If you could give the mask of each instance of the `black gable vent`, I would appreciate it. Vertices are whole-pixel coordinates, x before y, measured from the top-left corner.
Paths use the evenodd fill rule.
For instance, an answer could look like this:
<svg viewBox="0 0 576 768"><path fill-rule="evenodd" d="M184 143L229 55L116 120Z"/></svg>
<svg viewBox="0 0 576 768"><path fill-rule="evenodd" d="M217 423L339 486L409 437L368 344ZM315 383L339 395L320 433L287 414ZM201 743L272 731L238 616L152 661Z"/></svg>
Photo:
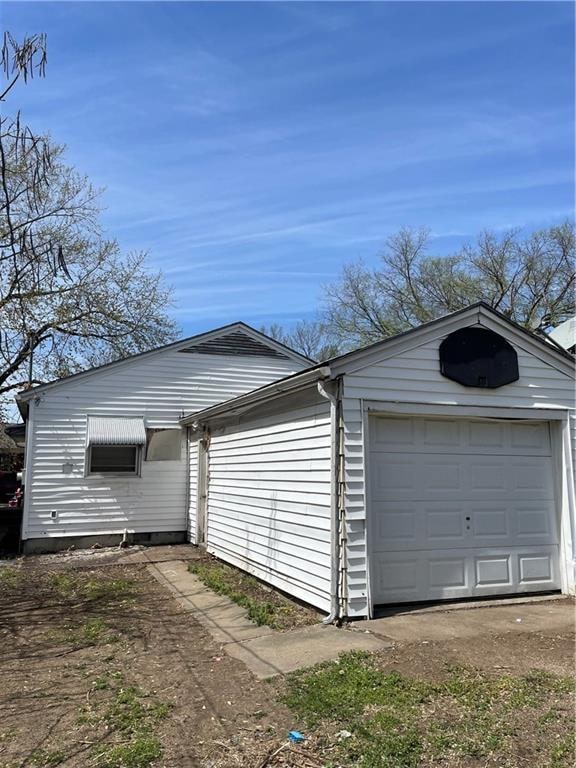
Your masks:
<svg viewBox="0 0 576 768"><path fill-rule="evenodd" d="M206 341L197 343L178 351L186 353L217 355L230 355L253 356L268 357L286 359L290 359L287 355L259 341L254 339L242 332L234 332Z"/></svg>
<svg viewBox="0 0 576 768"><path fill-rule="evenodd" d="M500 335L488 329L473 326L455 331L442 341L439 350L441 373L448 378L465 386L487 388L496 388L517 381L519 377L517 353L510 343Z"/></svg>

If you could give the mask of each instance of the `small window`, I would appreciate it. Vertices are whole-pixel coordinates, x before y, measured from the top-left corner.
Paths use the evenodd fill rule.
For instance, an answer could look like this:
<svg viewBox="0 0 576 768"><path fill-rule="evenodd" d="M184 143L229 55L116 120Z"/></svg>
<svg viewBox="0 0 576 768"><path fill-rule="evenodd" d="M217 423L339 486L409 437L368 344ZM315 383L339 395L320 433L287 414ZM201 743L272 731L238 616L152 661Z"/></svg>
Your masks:
<svg viewBox="0 0 576 768"><path fill-rule="evenodd" d="M177 461L181 459L182 447L182 431L179 429L146 429L147 443L145 457L145 461Z"/></svg>
<svg viewBox="0 0 576 768"><path fill-rule="evenodd" d="M96 445L90 446L88 459L89 463L88 474L118 474L135 475L139 474L140 456L140 446Z"/></svg>

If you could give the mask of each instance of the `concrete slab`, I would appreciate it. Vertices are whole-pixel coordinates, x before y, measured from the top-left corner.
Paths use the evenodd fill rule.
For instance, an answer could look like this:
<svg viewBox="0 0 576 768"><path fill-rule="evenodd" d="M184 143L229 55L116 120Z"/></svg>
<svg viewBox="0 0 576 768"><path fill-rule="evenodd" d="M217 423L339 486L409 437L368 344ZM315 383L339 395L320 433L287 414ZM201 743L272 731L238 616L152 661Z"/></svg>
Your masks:
<svg viewBox="0 0 576 768"><path fill-rule="evenodd" d="M298 630L266 636L243 642L227 645L225 650L230 655L244 662L257 678L264 679L335 659L343 652L355 650L377 651L393 645L371 634L353 632L333 626L315 625Z"/></svg>
<svg viewBox="0 0 576 768"><path fill-rule="evenodd" d="M257 626L247 618L245 610L224 596L218 595L208 588L193 574L189 572L185 562L177 561L173 562L158 562L147 566L147 570L174 595L178 603L192 614L211 634L215 640L223 645L272 634L273 630L266 626Z"/></svg>
<svg viewBox="0 0 576 768"><path fill-rule="evenodd" d="M257 678L264 679L337 658L341 652L353 650L380 650L392 645L374 634L350 631L320 624L288 632L277 632L266 626L259 627L248 619L244 610L225 597L216 594L205 586L195 575L189 572L184 561L150 563L146 569L172 593L179 604L193 615L211 634L229 655L242 661Z"/></svg>
<svg viewBox="0 0 576 768"><path fill-rule="evenodd" d="M396 642L406 642L439 641L460 638L477 637L481 635L526 632L548 634L574 631L576 614L574 601L569 598L559 600L554 600L513 603L502 605L487 604L480 607L476 604L472 610L403 613L351 624L350 628L357 632L369 631L380 638Z"/></svg>

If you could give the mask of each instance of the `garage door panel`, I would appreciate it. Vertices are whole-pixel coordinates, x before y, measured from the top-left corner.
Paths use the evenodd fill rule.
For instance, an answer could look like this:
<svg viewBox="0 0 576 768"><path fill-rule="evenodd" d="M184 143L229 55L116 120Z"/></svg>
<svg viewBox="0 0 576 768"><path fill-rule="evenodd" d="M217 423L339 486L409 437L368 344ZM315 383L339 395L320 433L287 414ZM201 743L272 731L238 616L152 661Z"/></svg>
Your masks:
<svg viewBox="0 0 576 768"><path fill-rule="evenodd" d="M396 450L401 446L414 447L416 440L414 424L414 419L378 419L374 421L373 429L371 435L372 443L375 448L385 449L392 448Z"/></svg>
<svg viewBox="0 0 576 768"><path fill-rule="evenodd" d="M373 504L373 548L375 552L386 552L392 550L428 549L460 547L466 545L465 521L460 506L451 506L443 503L407 502Z"/></svg>
<svg viewBox="0 0 576 768"><path fill-rule="evenodd" d="M526 457L512 459L510 463L510 476L512 485L511 490L516 496L520 493L529 492L531 496L536 492L540 498L552 498L554 493L551 459L537 459Z"/></svg>
<svg viewBox="0 0 576 768"><path fill-rule="evenodd" d="M503 465L502 461L492 460L481 457L477 459L470 457L466 457L466 459L462 459L463 469L468 479L467 486L464 490L470 490L473 494L477 496L479 491L483 497L490 493L494 493L500 498L509 492L509 484L510 480L508 467Z"/></svg>
<svg viewBox="0 0 576 768"><path fill-rule="evenodd" d="M500 452L506 450L507 446L505 424L501 422L481 421L465 423L467 424L468 445L473 448L486 448L493 452L496 448Z"/></svg>
<svg viewBox="0 0 576 768"><path fill-rule="evenodd" d="M510 425L510 444L513 449L525 449L545 454L549 454L551 449L550 442L550 435L548 423L544 422L536 422L532 423L522 422L512 422Z"/></svg>
<svg viewBox="0 0 576 768"><path fill-rule="evenodd" d="M440 548L511 546L542 544L549 545L557 543L557 534L554 524L554 502L510 502L502 504L470 501L458 503L438 502L404 502L374 502L371 506L372 523L371 527L372 549L375 553L383 553L397 549L406 550L415 549L431 551Z"/></svg>
<svg viewBox="0 0 576 768"><path fill-rule="evenodd" d="M370 525L371 581L374 602L397 602L441 599L553 589L559 587L558 558L558 538L555 519L554 483L549 430L547 422L537 422L375 417L371 422L370 485Z"/></svg>
<svg viewBox="0 0 576 768"><path fill-rule="evenodd" d="M416 422L417 428L414 430L417 436L419 431L422 433L422 444L430 448L445 447L453 451L455 446L460 445L462 437L461 432L461 424L457 421L434 419L424 419L420 422ZM421 424L420 430L417 427Z"/></svg>
<svg viewBox="0 0 576 768"><path fill-rule="evenodd" d="M400 552L388 553L386 561L372 579L372 599L376 603L412 602L520 593L556 589L558 585L557 562L557 547L543 548L525 548L482 550L469 550L456 557L451 550L445 551L437 550L432 557L429 552Z"/></svg>
<svg viewBox="0 0 576 768"><path fill-rule="evenodd" d="M443 504L433 507L422 503L425 530L420 542L421 546L425 546L428 541L432 548L443 547L450 545L455 546L465 545L465 531L464 520L460 506L450 507Z"/></svg>
<svg viewBox="0 0 576 768"><path fill-rule="evenodd" d="M518 559L519 567L519 577L520 583L528 586L540 584L547 584L554 580L554 561L549 553L534 553L528 554L524 553L519 555Z"/></svg>
<svg viewBox="0 0 576 768"><path fill-rule="evenodd" d="M467 585L466 570L466 559L462 557L445 557L431 556L428 562L428 581L432 589L444 589L465 588Z"/></svg>
<svg viewBox="0 0 576 768"><path fill-rule="evenodd" d="M496 539L500 540L509 538L511 534L509 516L509 511L505 506L497 507L492 506L487 508L477 507L471 510L469 525L471 531L474 538Z"/></svg>
<svg viewBox="0 0 576 768"><path fill-rule="evenodd" d="M518 505L515 511L515 529L516 535L527 541L535 537L540 541L545 541L547 537L551 537L549 543L555 543L557 536L554 524L554 506L552 502L544 505L536 503L532 504L525 502Z"/></svg>
<svg viewBox="0 0 576 768"><path fill-rule="evenodd" d="M474 558L475 578L475 585L478 587L493 587L497 586L501 587L512 588L513 583L511 555L505 554L506 555L482 556L478 556Z"/></svg>
<svg viewBox="0 0 576 768"><path fill-rule="evenodd" d="M381 508L381 512L375 519L376 534L378 542L390 542L386 549L396 547L399 543L409 548L414 548L418 546L419 540L417 525L418 512L417 505L409 504L394 504L385 509Z"/></svg>
<svg viewBox="0 0 576 768"><path fill-rule="evenodd" d="M372 499L376 501L399 500L477 500L490 498L498 501L507 499L524 500L536 499L551 500L554 495L551 457L494 457L456 454L430 455L415 453L396 454L388 452L372 452L371 457L372 482L371 487Z"/></svg>
<svg viewBox="0 0 576 768"><path fill-rule="evenodd" d="M390 418L375 418L370 437L372 450L429 453L432 447L435 453L473 452L478 455L488 454L550 456L550 438L548 422L539 422L488 420L446 420L435 418L422 418L392 417Z"/></svg>

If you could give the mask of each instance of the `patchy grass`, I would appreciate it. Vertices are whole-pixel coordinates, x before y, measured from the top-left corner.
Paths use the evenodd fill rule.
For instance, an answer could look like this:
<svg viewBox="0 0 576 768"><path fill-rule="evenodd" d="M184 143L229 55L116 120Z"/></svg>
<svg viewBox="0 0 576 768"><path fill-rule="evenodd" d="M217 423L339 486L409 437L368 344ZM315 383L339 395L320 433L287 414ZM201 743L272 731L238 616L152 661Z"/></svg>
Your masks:
<svg viewBox="0 0 576 768"><path fill-rule="evenodd" d="M89 619L78 625L68 624L64 627L56 630L52 630L46 633L46 639L52 643L58 645L69 645L76 649L85 648L93 646L101 646L120 641L120 637L117 633L112 631L104 620L98 617Z"/></svg>
<svg viewBox="0 0 576 768"><path fill-rule="evenodd" d="M57 766L64 762L66 756L64 752L60 750L50 750L38 749L33 752L30 757L31 765L40 768L49 768L53 766Z"/></svg>
<svg viewBox="0 0 576 768"><path fill-rule="evenodd" d="M108 745L96 748L92 753L94 768L147 768L162 756L162 747L159 739L154 736L139 736L127 744Z"/></svg>
<svg viewBox="0 0 576 768"><path fill-rule="evenodd" d="M463 760L483 761L481 765L517 766L519 755L544 768L571 768L574 763L574 742L572 724L574 681L538 671L523 675L492 675L470 668L449 668L441 680L424 680L381 669L378 656L356 652L342 655L337 663L326 664L289 676L283 700L298 716L309 730L325 735L322 748L337 760L335 764L357 768L413 768L436 765L461 765ZM329 735L345 729L351 733L350 737L340 741ZM554 712L554 717L541 718L542 709Z"/></svg>
<svg viewBox="0 0 576 768"><path fill-rule="evenodd" d="M49 584L59 597L68 600L80 600L84 602L115 602L133 600L135 596L135 583L127 579L119 578L115 579L69 571L49 574Z"/></svg>
<svg viewBox="0 0 576 768"><path fill-rule="evenodd" d="M79 723L88 723L92 725L102 724L108 732L117 732L136 733L143 730L147 730L167 716L170 710L168 705L157 701L138 687L125 685L125 678L123 673L119 671L113 671L99 676L92 681L91 692L98 691L113 691L113 696L101 700L97 705L91 703L83 709L79 718Z"/></svg>
<svg viewBox="0 0 576 768"><path fill-rule="evenodd" d="M116 741L96 744L89 753L95 768L147 768L162 755L161 742L154 732L157 725L169 715L170 705L156 700L143 690L135 686L125 686L123 673L117 670L97 677L92 683L91 693L105 692L97 702L91 698L88 706L84 708L78 719L79 726L89 725L96 734L103 732L111 735Z"/></svg>
<svg viewBox="0 0 576 768"><path fill-rule="evenodd" d="M152 700L140 689L136 687L122 687L117 689L111 702L107 705L102 714L101 719L108 730L123 732L134 733L147 729L166 717L170 711L168 705Z"/></svg>
<svg viewBox="0 0 576 768"><path fill-rule="evenodd" d="M12 566L0 566L0 586L6 598L11 595L20 600L28 594L43 594L45 601L72 604L81 603L83 607L93 607L128 605L134 602L137 594L137 585L135 581L125 578L111 578L109 574L68 570L45 572Z"/></svg>
<svg viewBox="0 0 576 768"><path fill-rule="evenodd" d="M23 577L22 571L14 566L0 566L0 588L7 589L13 589L17 587L21 581Z"/></svg>
<svg viewBox="0 0 576 768"><path fill-rule="evenodd" d="M571 734L560 740L560 742L553 747L550 752L549 768L564 768L564 766L573 766L576 762L576 738L574 734Z"/></svg>
<svg viewBox="0 0 576 768"><path fill-rule="evenodd" d="M273 589L263 584L254 577L233 567L214 560L189 563L189 571L197 576L204 584L215 592L224 595L245 609L249 619L259 626L266 625L274 629L289 629L317 622L320 616L312 609L297 604Z"/></svg>

